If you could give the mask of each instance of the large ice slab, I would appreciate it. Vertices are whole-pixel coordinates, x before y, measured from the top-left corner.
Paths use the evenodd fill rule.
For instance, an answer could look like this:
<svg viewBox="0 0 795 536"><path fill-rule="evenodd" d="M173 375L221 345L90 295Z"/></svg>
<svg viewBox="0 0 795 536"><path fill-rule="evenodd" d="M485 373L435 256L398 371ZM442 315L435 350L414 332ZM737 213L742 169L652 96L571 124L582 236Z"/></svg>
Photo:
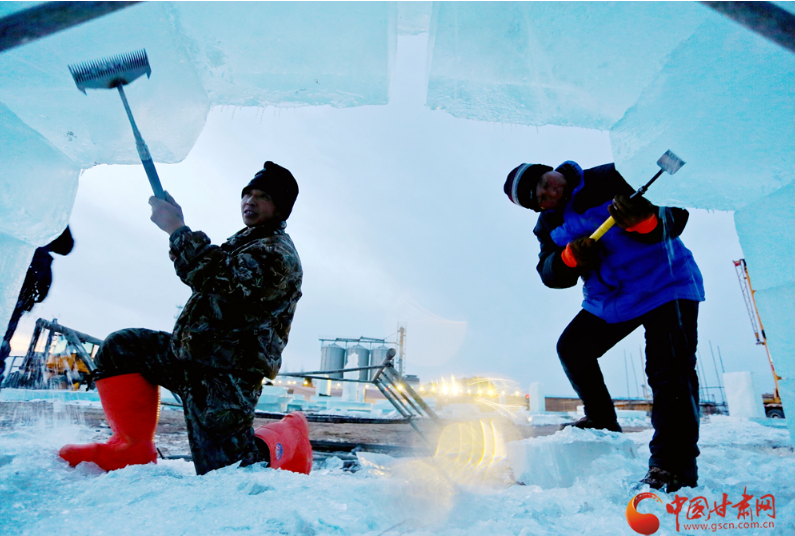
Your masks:
<svg viewBox="0 0 795 536"><path fill-rule="evenodd" d="M633 441L625 435L593 430L583 430L573 427L569 427L553 435L510 442L506 444L508 460L516 481L526 485L536 485L546 489L571 487L576 481L604 470L604 464L610 464L610 457L621 459L636 459L638 455Z"/></svg>
<svg viewBox="0 0 795 536"><path fill-rule="evenodd" d="M638 101L611 130L610 134L616 165L625 177L636 187L648 180L657 171L656 160L669 148L688 163L674 176L665 176L654 185L648 196L656 202L671 205L726 210L736 210L790 183L795 177L795 153L792 149L792 141L795 137L793 86L795 79L795 55L732 21L712 12L688 40L672 52L658 78L644 90Z"/></svg>
<svg viewBox="0 0 795 536"><path fill-rule="evenodd" d="M80 169L75 163L54 147L38 133L24 123L0 102L0 144L3 168L0 174L0 234L6 234L35 246L44 246L59 235L67 226L76 194ZM6 254L0 248L0 257Z"/></svg>
<svg viewBox="0 0 795 536"><path fill-rule="evenodd" d="M144 77L127 86L126 91L135 119L155 161L160 162L178 162L186 157L204 126L210 105L194 66L173 24L166 4L153 2L133 6L0 54L0 100L27 124L40 133L56 147L85 168L98 164L140 163L131 129L118 94L115 90L89 90L87 95L78 92L67 65L146 48L152 69L151 79Z"/></svg>
<svg viewBox="0 0 795 536"><path fill-rule="evenodd" d="M730 416L740 418L764 418L765 416L761 390L759 389L753 373L749 371L742 371L738 372L728 372L723 374L727 402Z"/></svg>
<svg viewBox="0 0 795 536"><path fill-rule="evenodd" d="M458 117L490 121L536 125L549 124L607 129L620 119L665 64L668 54L693 32L708 14L706 9L692 3L489 2L439 2L434 4L430 41L432 51L427 100L429 108L444 110Z"/></svg>
<svg viewBox="0 0 795 536"><path fill-rule="evenodd" d="M339 107L369 104L385 104L388 100L389 76L397 42L397 12L395 3L376 2L177 2L169 6L169 11L188 48L212 103L218 105L262 106L269 105L315 105L328 104Z"/></svg>

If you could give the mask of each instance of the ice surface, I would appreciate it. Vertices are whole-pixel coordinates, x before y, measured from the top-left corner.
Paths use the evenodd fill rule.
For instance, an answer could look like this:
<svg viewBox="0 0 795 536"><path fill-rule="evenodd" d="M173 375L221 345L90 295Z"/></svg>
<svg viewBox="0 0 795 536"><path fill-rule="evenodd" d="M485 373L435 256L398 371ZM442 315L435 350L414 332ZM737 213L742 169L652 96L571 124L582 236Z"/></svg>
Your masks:
<svg viewBox="0 0 795 536"><path fill-rule="evenodd" d="M427 1L397 1L398 19L398 35L414 35L429 32L433 2Z"/></svg>
<svg viewBox="0 0 795 536"><path fill-rule="evenodd" d="M555 435L510 442L506 446L510 465L517 482L527 485L534 485L546 489L565 487L571 487L579 478L586 479L601 469L607 462L603 460L601 464L595 463L602 458L613 457L632 459L639 457L636 448L632 440L626 435L568 427Z"/></svg>
<svg viewBox="0 0 795 536"><path fill-rule="evenodd" d="M795 250L792 246L795 240L788 239L789 232L782 234L776 230L791 230L793 223L793 212L795 208L795 183L791 183L784 187L747 205L735 213L735 224L747 264L752 285L754 290L762 290L795 282Z"/></svg>
<svg viewBox="0 0 795 536"><path fill-rule="evenodd" d="M334 2L309 4L288 2L177 2L167 8L182 36L213 105L263 106L269 104L354 106L368 104L384 104L388 101L389 78L397 41L395 4L384 2Z"/></svg>
<svg viewBox="0 0 795 536"><path fill-rule="evenodd" d="M765 413L762 398L762 394L756 383L753 372L743 371L739 372L729 372L723 374L727 402L730 416L737 418L765 418Z"/></svg>
<svg viewBox="0 0 795 536"><path fill-rule="evenodd" d="M625 177L636 187L650 179L657 169L655 162L669 148L688 163L674 176L664 175L650 190L649 199L664 204L725 210L738 209L790 183L795 177L795 154L792 150L792 141L795 137L795 122L788 119L794 117L793 81L795 77L795 55L726 18L713 14L688 39L672 51L663 70L655 80L644 89L637 102L611 130L610 134L616 165Z"/></svg>
<svg viewBox="0 0 795 536"><path fill-rule="evenodd" d="M61 234L67 226L76 195L80 168L39 134L24 123L12 112L0 103L0 146L2 150L3 171L0 175L0 234L8 235L36 246L43 246Z"/></svg>
<svg viewBox="0 0 795 536"><path fill-rule="evenodd" d="M663 67L669 53L694 31L701 21L709 14L705 8L689 3L628 3L526 2L521 3L439 2L434 5L431 35L432 56L427 102L428 107L444 110L456 116L482 120L535 125L551 124L606 129L619 120Z"/></svg>
<svg viewBox="0 0 795 536"><path fill-rule="evenodd" d="M157 465L137 466L106 474L87 463L73 470L57 459L57 451L64 443L90 441L95 431L54 418L51 414L27 415L26 424L11 425L0 434L0 484L4 500L0 502L0 534L76 536L110 531L154 536L239 534L358 535L479 536L485 534L512 535L631 534L623 515L627 502L639 491L631 486L645 473L651 432L623 434L636 444L637 459L616 454L595 460L590 477L582 476L568 488L545 489L533 485L462 486L441 478L431 459L405 459L367 453L359 455L363 470L353 474L343 472L337 463L327 461L307 476L255 467L246 469L229 467L198 478L189 462L178 460L160 460ZM760 426L752 422L716 422L702 426L699 489L679 492L680 497L703 496L718 503L725 492L732 503L739 501L744 488L755 497L771 492L776 498L776 529L765 534L785 534L795 522L795 461L785 429ZM654 513L661 519L660 535L676 534L674 520L661 505ZM675 497L658 492L658 496L668 504ZM731 508L726 520L736 520L736 511Z"/></svg>

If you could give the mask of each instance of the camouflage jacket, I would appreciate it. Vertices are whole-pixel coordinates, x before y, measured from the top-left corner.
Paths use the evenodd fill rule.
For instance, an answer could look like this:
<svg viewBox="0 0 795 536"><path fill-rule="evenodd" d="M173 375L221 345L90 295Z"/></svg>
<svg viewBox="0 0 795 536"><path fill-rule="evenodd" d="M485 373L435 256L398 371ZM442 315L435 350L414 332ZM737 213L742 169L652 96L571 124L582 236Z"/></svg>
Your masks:
<svg viewBox="0 0 795 536"><path fill-rule="evenodd" d="M170 242L176 273L193 291L177 321L171 339L172 349L178 359L223 370L260 374L273 379L280 369L282 349L286 346L296 304L301 296L302 268L298 254L291 239L280 226L258 226L241 230L220 246L212 245L206 234L184 227L171 234Z"/></svg>

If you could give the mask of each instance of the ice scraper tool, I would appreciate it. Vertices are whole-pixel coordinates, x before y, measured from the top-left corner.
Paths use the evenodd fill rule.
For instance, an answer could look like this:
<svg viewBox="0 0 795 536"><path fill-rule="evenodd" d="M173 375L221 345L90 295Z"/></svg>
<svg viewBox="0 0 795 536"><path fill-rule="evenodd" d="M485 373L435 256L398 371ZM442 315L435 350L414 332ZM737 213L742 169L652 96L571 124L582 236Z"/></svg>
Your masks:
<svg viewBox="0 0 795 536"><path fill-rule="evenodd" d="M134 134L137 149L155 196L162 199L166 198L149 151L137 127L122 86L129 84L144 74L150 77L151 71L146 51L142 49L131 53L108 57L84 63L68 66L79 90L86 94L86 88L95 89L117 89L121 98Z"/></svg>
<svg viewBox="0 0 795 536"><path fill-rule="evenodd" d="M643 195L648 189L653 182L659 178L664 171L672 175L677 171L686 163L668 149L658 160L657 165L661 168L652 178L652 179L635 192L630 198L634 198ZM594 240L598 240L616 223L611 215L589 238Z"/></svg>

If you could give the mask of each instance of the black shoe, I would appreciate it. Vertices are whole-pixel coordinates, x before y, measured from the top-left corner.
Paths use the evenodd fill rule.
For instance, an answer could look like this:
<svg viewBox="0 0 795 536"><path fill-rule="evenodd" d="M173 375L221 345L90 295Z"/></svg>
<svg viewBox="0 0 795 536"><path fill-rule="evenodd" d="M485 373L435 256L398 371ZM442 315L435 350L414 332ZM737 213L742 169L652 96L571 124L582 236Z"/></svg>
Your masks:
<svg viewBox="0 0 795 536"><path fill-rule="evenodd" d="M589 417L585 416L573 422L563 424L560 428L561 430L571 426L582 429L599 429L622 433L623 431L617 421L607 422L608 423L595 421Z"/></svg>
<svg viewBox="0 0 795 536"><path fill-rule="evenodd" d="M646 475L640 482L647 484L653 489L661 490L667 493L673 493L684 487L688 487L693 488L697 487L697 479L689 478L668 471L658 467L651 467Z"/></svg>

